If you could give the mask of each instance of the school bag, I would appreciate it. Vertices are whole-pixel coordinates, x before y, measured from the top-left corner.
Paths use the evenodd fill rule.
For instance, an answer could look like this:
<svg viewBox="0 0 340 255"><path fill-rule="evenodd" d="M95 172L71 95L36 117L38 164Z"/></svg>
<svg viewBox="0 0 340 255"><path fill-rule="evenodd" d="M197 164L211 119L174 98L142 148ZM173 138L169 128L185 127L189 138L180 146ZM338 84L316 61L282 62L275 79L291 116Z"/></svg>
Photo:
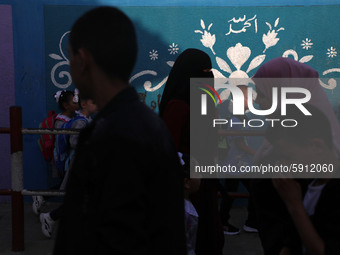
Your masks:
<svg viewBox="0 0 340 255"><path fill-rule="evenodd" d="M42 134L38 140L38 144L42 154L45 160L49 162L53 159L53 153L54 147L55 135L51 134ZM48 113L48 117L43 120L39 125L39 128L47 128L52 129L54 128L54 124L57 114L52 110L51 109Z"/></svg>
<svg viewBox="0 0 340 255"><path fill-rule="evenodd" d="M65 174L66 169L65 168L66 163L70 156L70 145L69 141L70 135L66 134L58 134L60 135L56 135L55 139L54 158L56 166L58 170L62 175ZM83 116L79 115L77 115L68 122L63 123L61 127L61 129L71 129L74 122L80 120L84 121L87 125L88 124L88 120Z"/></svg>

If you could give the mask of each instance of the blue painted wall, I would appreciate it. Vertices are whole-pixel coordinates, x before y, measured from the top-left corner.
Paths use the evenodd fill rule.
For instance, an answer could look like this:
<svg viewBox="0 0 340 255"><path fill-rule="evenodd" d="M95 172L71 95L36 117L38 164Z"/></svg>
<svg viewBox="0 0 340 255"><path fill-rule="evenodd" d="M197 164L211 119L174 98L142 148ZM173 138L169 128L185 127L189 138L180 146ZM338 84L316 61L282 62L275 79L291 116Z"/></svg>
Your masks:
<svg viewBox="0 0 340 255"><path fill-rule="evenodd" d="M238 64L243 63L239 69L250 77L257 70L257 66L250 70L251 62L257 57L264 62L272 58L286 54L310 65L318 70L321 76L326 71L340 67L338 52L340 48L339 17L340 0L288 1L252 1L248 0L238 1L183 1L143 1L133 0L129 1L87 0L0 0L0 4L12 4L15 77L15 103L23 107L23 127L38 127L39 123L46 115L48 109L57 109L52 94L69 81L67 76L59 78L60 71L68 71L67 64L57 68L53 76L56 81L52 79L52 70L57 64L67 60L65 49L67 42L67 33L61 43L61 51L59 45L61 37L70 29L74 19L93 6L108 4L118 6L129 15L136 25L139 41L139 58L135 69L132 83L140 93L146 94L146 103L152 108L157 107L157 102L163 89L162 84L178 54L189 47L200 48L210 55L215 71L227 77L237 70ZM24 135L24 176L25 188L46 188L52 184L51 172L42 157L37 144L38 135ZM226 54L228 49L232 50L232 46L243 52L247 47L252 53L242 60L239 56L236 60ZM339 85L332 89L325 88L337 112L340 93ZM340 77L338 72L323 75L325 78ZM207 33L204 39L199 31ZM235 32L244 28L245 32ZM73 83L67 89L73 89ZM9 109L0 109L1 113ZM244 23L249 20L250 26ZM268 40L263 39L264 33ZM211 40L214 34L216 40ZM158 85L159 89L152 91Z"/></svg>
<svg viewBox="0 0 340 255"><path fill-rule="evenodd" d="M12 9L10 5L1 5L0 8L0 90L1 92L0 109L4 109L4 111L0 111L0 125L8 127L10 123L8 110L10 106L14 104L15 98L14 73L13 44L13 40L12 17ZM3 189L8 189L11 187L11 183L9 182L11 174L9 170L10 166L9 156L10 150L10 139L9 135L0 135L0 160L1 164L0 169L0 187Z"/></svg>

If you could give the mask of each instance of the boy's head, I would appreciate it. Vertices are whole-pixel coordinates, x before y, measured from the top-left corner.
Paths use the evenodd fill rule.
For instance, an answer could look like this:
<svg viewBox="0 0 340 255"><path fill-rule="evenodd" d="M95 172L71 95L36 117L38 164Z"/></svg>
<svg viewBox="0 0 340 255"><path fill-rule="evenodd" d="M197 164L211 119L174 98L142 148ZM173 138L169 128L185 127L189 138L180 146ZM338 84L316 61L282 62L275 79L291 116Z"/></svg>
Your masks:
<svg viewBox="0 0 340 255"><path fill-rule="evenodd" d="M328 163L329 157L332 153L333 146L332 137L332 133L329 121L328 119L320 110L313 106L304 104L305 108L312 114L311 116L305 115L295 106L291 105L287 105L287 115L285 116L276 115L272 119L294 119L298 124L294 127L283 127L277 121L274 127L269 127L266 132L266 137L273 146L275 150L286 162L302 164L321 163Z"/></svg>
<svg viewBox="0 0 340 255"><path fill-rule="evenodd" d="M87 12L76 21L72 27L69 39L70 67L73 79L83 97L91 98L91 91L83 90L86 83L85 75L87 71L86 62L90 57L100 70L107 76L112 79L118 79L127 83L136 61L137 55L137 42L135 30L132 22L124 13L116 8L110 7L98 7Z"/></svg>
<svg viewBox="0 0 340 255"><path fill-rule="evenodd" d="M92 99L85 99L81 97L79 97L79 103L81 111L81 112L87 116L89 116L97 112L97 106Z"/></svg>
<svg viewBox="0 0 340 255"><path fill-rule="evenodd" d="M180 154L181 158L182 167L184 179L184 183L185 195L187 196L195 193L199 190L200 184L201 181L200 176L192 176L195 178L190 178L190 174L190 170L194 170L192 172L194 172L195 166L199 165L198 164L197 160L193 157L187 154Z"/></svg>

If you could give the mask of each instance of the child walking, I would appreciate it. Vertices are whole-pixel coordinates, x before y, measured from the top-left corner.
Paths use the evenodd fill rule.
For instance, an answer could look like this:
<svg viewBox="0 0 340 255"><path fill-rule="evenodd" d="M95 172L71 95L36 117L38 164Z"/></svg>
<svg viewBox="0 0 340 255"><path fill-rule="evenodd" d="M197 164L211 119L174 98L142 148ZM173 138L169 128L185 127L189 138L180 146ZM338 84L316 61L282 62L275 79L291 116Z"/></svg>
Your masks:
<svg viewBox="0 0 340 255"><path fill-rule="evenodd" d="M80 111L76 111L76 116L68 122L70 128L75 129L82 129L86 127L92 120L91 115L97 112L97 106L93 102L93 100L89 99L84 99L80 98L79 101ZM63 205L62 205L50 212L40 214L40 218L42 233L47 237L51 238L53 233L54 226L56 222L60 217L63 211ZM74 135L65 135L68 139L68 144L67 159L65 163L65 167L66 171L60 189L63 190L65 189L69 173L68 169L69 170L72 164L74 152L77 144L79 135L78 134ZM63 128L65 125L64 123L61 127Z"/></svg>
<svg viewBox="0 0 340 255"><path fill-rule="evenodd" d="M54 96L58 104L61 111L56 117L55 123L54 124L54 128L60 128L62 124L71 120L75 113L79 108L79 102L78 104L79 99L77 89L75 92L66 90L62 90L64 91L58 91Z"/></svg>
<svg viewBox="0 0 340 255"><path fill-rule="evenodd" d="M61 90L57 92L56 92L54 96L55 99L61 111L56 117L55 120L54 124L54 128L59 128L65 123L71 120L71 119L74 115L75 111L79 109L78 98L77 91L76 93L72 91L66 90ZM32 206L33 212L37 215L39 215L41 207L45 202L44 197L42 196L32 196L33 202ZM55 165L54 160L52 160L52 176L55 177L61 177Z"/></svg>

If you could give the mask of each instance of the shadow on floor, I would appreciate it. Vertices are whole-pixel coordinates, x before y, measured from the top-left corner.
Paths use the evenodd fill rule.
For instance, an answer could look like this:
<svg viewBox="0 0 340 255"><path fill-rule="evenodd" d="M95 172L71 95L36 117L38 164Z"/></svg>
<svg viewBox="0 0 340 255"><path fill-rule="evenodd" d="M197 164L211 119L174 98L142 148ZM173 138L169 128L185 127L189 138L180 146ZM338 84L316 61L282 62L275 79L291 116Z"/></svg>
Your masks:
<svg viewBox="0 0 340 255"><path fill-rule="evenodd" d="M24 209L25 209L25 252L11 252L12 244L11 237L12 239L11 220L11 204L8 203L0 204L0 255L17 255L21 254L28 255L48 255L52 254L54 242L53 238L49 239L44 236L41 231L41 225L38 216L34 214L31 207L31 203L25 203ZM234 236L225 236L225 245L223 255L263 255L263 251L261 245L258 234L242 232L238 235ZM246 207L234 207L231 211L231 216L230 223L241 229L247 216L247 211ZM43 210L45 212L58 207L59 203L49 202Z"/></svg>

